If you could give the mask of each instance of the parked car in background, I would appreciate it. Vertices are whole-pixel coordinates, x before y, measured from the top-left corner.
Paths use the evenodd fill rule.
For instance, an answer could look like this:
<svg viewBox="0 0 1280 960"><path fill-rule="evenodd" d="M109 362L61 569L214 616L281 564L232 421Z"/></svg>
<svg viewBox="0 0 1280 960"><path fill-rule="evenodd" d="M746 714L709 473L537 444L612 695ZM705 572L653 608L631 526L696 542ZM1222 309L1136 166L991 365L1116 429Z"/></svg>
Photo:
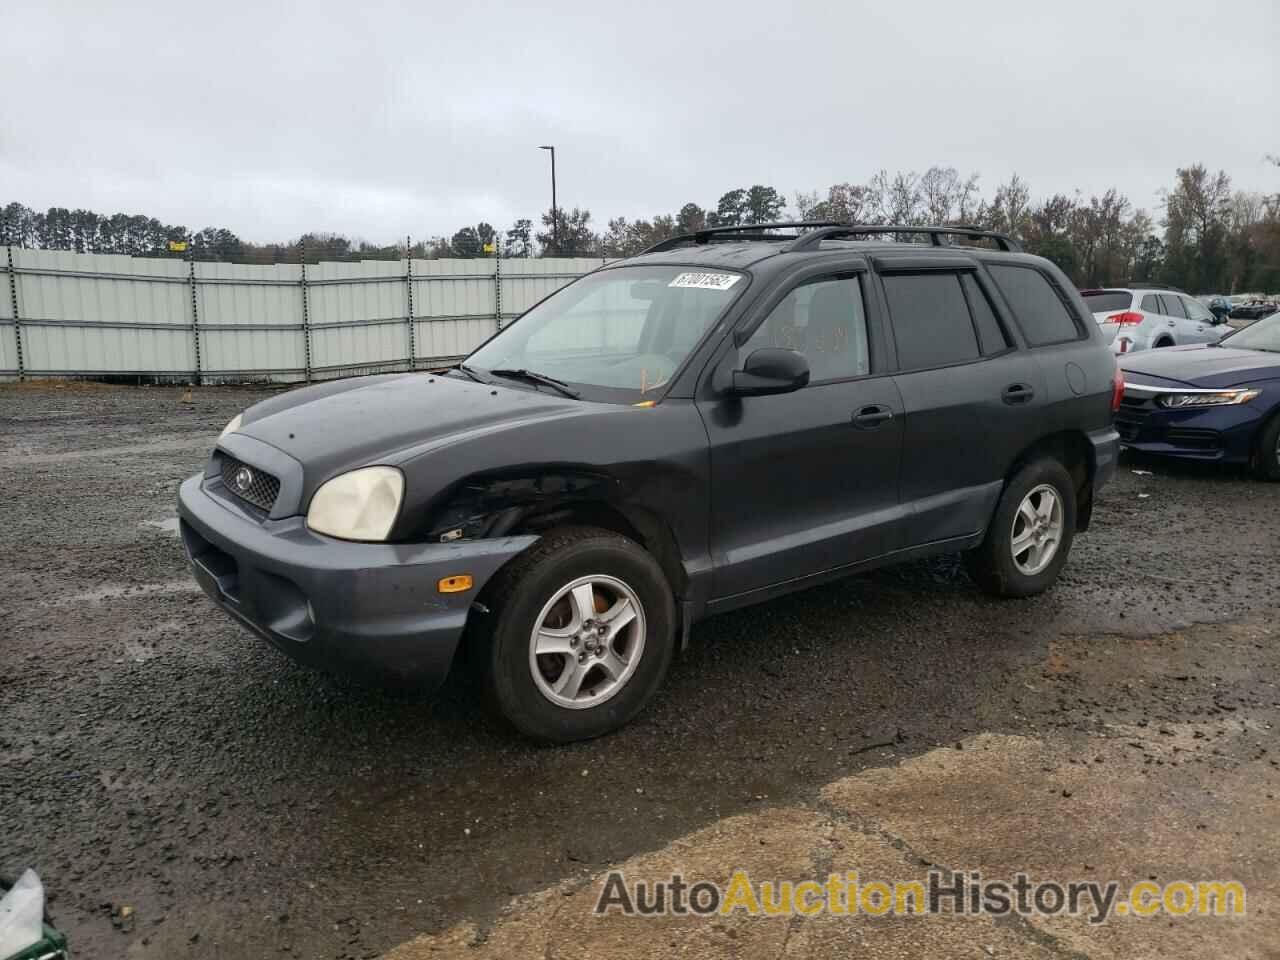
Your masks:
<svg viewBox="0 0 1280 960"><path fill-rule="evenodd" d="M1222 322L1228 318L1233 307L1231 301L1225 296L1217 295L1208 298L1206 305L1215 318Z"/></svg>
<svg viewBox="0 0 1280 960"><path fill-rule="evenodd" d="M1276 302L1263 299L1251 299L1235 306L1230 312L1230 319L1255 320L1276 313L1280 308Z"/></svg>
<svg viewBox="0 0 1280 960"><path fill-rule="evenodd" d="M1124 394L1115 420L1124 445L1146 452L1190 459L1250 464L1266 479L1280 480L1280 313L1275 313L1238 331L1233 331L1216 344L1178 348L1123 358L1120 362L1124 377Z"/></svg>
<svg viewBox="0 0 1280 960"><path fill-rule="evenodd" d="M981 234L973 229L776 223L715 229L663 241L643 254L602 267L539 303L445 374L406 373L330 382L265 399L229 422L204 470L181 485L180 533L198 584L230 616L300 661L344 672L382 673L426 691L443 679L461 645L495 710L534 739L561 742L601 735L625 723L652 698L693 622L876 566L944 552L961 552L977 585L996 596L1025 597L1055 583L1077 532L1087 528L1097 489L1114 474L1120 441L1112 422L1122 387L1115 360L1068 278L1049 261L1022 253L1002 234L982 234L1000 250L952 247L943 238ZM928 245L869 240L883 233L924 235Z"/></svg>
<svg viewBox="0 0 1280 960"><path fill-rule="evenodd" d="M1181 290L1148 285L1140 287L1082 290L1082 297L1110 343L1115 354L1124 354L1148 349L1217 341L1230 329L1204 305Z"/></svg>

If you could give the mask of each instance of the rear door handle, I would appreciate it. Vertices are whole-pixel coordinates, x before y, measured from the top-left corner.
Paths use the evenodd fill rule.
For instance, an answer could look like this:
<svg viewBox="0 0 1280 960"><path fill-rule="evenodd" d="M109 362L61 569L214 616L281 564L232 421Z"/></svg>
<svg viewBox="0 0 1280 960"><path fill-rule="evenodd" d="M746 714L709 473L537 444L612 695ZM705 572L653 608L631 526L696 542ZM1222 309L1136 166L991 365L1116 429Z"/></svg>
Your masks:
<svg viewBox="0 0 1280 960"><path fill-rule="evenodd" d="M1034 398L1034 390L1031 385L1024 383L1015 383L1006 387L1002 393L1002 399L1005 404L1016 404L1025 403Z"/></svg>
<svg viewBox="0 0 1280 960"><path fill-rule="evenodd" d="M872 405L861 408L852 418L853 425L860 429L874 429L891 420L894 415L891 408L881 405Z"/></svg>

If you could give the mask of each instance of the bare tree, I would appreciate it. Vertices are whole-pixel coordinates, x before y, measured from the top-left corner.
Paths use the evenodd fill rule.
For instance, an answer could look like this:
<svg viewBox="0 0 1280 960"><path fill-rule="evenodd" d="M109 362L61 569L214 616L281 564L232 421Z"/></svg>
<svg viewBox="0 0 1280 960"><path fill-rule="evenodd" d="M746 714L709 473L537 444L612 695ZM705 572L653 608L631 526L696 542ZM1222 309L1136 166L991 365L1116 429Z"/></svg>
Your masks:
<svg viewBox="0 0 1280 960"><path fill-rule="evenodd" d="M973 212L973 206L978 190L978 174L972 174L967 178L962 178L954 167L931 166L919 179L919 189L926 221L933 224L965 223Z"/></svg>

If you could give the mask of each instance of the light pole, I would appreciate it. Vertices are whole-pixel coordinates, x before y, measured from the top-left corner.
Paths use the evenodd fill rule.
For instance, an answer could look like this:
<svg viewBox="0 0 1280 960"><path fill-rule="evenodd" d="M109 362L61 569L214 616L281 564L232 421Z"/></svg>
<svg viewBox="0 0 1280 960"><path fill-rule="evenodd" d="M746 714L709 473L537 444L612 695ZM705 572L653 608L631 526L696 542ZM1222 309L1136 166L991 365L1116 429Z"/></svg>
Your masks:
<svg viewBox="0 0 1280 960"><path fill-rule="evenodd" d="M539 148L550 152L551 168L552 205L553 229L553 242L556 257L560 255L560 249L558 233L558 212L556 198L555 148L553 145L543 145Z"/></svg>

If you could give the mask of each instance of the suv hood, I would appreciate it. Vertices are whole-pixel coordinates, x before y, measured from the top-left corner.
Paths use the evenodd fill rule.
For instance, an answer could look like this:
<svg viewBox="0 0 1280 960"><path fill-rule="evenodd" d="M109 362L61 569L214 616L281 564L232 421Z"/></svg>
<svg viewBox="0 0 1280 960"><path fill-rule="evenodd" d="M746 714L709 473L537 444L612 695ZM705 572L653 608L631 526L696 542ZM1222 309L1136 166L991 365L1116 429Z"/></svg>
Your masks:
<svg viewBox="0 0 1280 960"><path fill-rule="evenodd" d="M1147 350L1120 358L1121 366L1124 371L1205 388L1223 388L1246 384L1251 379L1280 377L1280 355L1261 351L1200 345Z"/></svg>
<svg viewBox="0 0 1280 960"><path fill-rule="evenodd" d="M307 495L328 478L349 469L377 463L397 464L427 449L446 445L476 433L516 428L534 421L578 414L596 405L495 383L490 385L448 376L418 373L341 380L292 391L266 400L247 409L239 432L275 447L302 463Z"/></svg>

